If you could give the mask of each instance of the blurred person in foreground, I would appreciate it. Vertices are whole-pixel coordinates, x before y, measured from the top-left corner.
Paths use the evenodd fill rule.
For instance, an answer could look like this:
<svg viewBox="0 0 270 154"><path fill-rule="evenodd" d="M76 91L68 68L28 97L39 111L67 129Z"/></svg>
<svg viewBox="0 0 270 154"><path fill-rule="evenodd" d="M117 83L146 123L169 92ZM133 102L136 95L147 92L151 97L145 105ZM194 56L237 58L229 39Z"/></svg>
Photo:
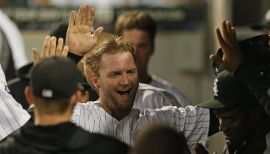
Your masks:
<svg viewBox="0 0 270 154"><path fill-rule="evenodd" d="M79 97L78 83L83 79L80 72L72 61L66 58L54 56L52 57L43 59L35 65L31 71L30 78L30 86L26 86L25 93L26 97L29 103L35 105L34 113L35 117L34 124L27 124L0 143L0 154L12 154L17 153L24 154L36 154L40 153L44 154L61 153L76 153L80 154L93 153L113 153L117 154L122 153L128 153L128 146L112 138L97 134L90 134L81 128L70 122L70 120L74 107L78 101Z"/></svg>
<svg viewBox="0 0 270 154"><path fill-rule="evenodd" d="M135 142L133 150L130 154L191 154L190 152L183 133L179 133L175 130L167 126L163 125L151 125L144 127L135 137Z"/></svg>
<svg viewBox="0 0 270 154"><path fill-rule="evenodd" d="M131 42L135 50L136 57L136 63L138 70L139 82L149 84L156 87L161 88L165 90L174 95L178 102L181 107L186 107L184 106L190 105L190 103L186 96L181 92L176 89L171 83L154 75L150 75L148 71L148 65L151 57L154 53L155 45L155 40L157 28L156 22L154 20L150 15L144 12L138 11L130 11L124 13L117 18L115 25L115 30L118 36L122 36L125 41Z"/></svg>

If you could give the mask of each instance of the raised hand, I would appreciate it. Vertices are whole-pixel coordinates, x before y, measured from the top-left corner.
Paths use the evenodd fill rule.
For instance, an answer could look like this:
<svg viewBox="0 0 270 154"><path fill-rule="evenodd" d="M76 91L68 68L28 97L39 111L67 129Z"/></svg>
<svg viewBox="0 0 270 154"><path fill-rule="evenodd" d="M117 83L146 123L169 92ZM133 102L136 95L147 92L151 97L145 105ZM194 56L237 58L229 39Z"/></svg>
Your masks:
<svg viewBox="0 0 270 154"><path fill-rule="evenodd" d="M223 36L221 33L218 27L216 30L216 34L223 53L223 54L222 58L215 54L211 54L210 56L210 60L214 61L225 69L230 72L235 72L239 65L242 61L243 58L237 40L235 28L227 21L223 21L222 24L222 30Z"/></svg>
<svg viewBox="0 0 270 154"><path fill-rule="evenodd" d="M64 56L66 57L69 50L68 46L64 45L64 40L61 38L60 37L57 41L56 37L54 37L46 36L44 41L43 48L41 54L36 48L32 48L34 63L35 64L39 62L42 58L53 56Z"/></svg>
<svg viewBox="0 0 270 154"><path fill-rule="evenodd" d="M99 27L92 33L93 28L93 24L95 12L94 9L87 5L82 5L80 8L78 13L77 14L75 10L70 13L69 19L69 23L66 38L66 43L69 47L71 49L68 51L76 55L82 56L92 48L97 41L103 29L102 27Z"/></svg>

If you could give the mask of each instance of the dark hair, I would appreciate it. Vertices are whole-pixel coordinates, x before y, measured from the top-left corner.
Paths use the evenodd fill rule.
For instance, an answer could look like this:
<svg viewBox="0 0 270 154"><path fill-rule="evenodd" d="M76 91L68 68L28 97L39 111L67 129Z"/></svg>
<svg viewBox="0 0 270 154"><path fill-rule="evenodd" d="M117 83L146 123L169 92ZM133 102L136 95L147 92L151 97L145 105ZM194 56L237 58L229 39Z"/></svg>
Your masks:
<svg viewBox="0 0 270 154"><path fill-rule="evenodd" d="M140 11L128 11L119 16L115 24L115 31L117 35L122 35L123 31L126 30L136 29L142 30L148 32L152 43L154 43L154 39L156 35L157 28L156 23L152 17L147 13Z"/></svg>
<svg viewBox="0 0 270 154"><path fill-rule="evenodd" d="M134 153L139 154L168 154L166 153L173 154L190 154L190 153L185 137L183 133L179 133L175 130L174 129L169 127L169 126L157 124L151 124L146 127L140 132L139 132L138 136L135 136L135 140Z"/></svg>

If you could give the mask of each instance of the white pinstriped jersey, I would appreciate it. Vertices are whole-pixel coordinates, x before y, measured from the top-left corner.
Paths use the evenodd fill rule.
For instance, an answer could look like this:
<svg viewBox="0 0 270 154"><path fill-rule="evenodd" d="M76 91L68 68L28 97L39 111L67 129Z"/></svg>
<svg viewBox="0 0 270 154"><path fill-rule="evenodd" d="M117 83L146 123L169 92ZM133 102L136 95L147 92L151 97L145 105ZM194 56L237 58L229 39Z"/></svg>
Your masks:
<svg viewBox="0 0 270 154"><path fill-rule="evenodd" d="M134 108L131 113L126 117L119 121L104 111L100 104L99 100L94 102L89 102L85 104L77 104L74 110L72 117L72 121L86 130L90 132L94 132L103 134L114 137L128 144L133 144L133 138L136 133L143 125L151 123L161 123L166 124L174 128L179 131L183 131L186 137L188 145L191 146L195 142L199 142L205 144L208 136L209 124L209 110L207 109L198 108L191 106L184 108L179 108L171 106L166 106L162 108L158 109L145 109L144 113Z"/></svg>
<svg viewBox="0 0 270 154"><path fill-rule="evenodd" d="M174 96L170 93L160 88L154 87L150 85L146 84L140 83L135 98L133 107L142 111L143 111L148 108L151 109L160 108L164 106L174 106L181 107Z"/></svg>
<svg viewBox="0 0 270 154"><path fill-rule="evenodd" d="M184 94L179 91L170 83L169 82L154 75L151 76L152 79L150 83L148 84L153 86L156 87L161 88L167 91L173 95L177 100L180 106L183 107L188 106L186 105L191 105L190 101L189 100Z"/></svg>
<svg viewBox="0 0 270 154"><path fill-rule="evenodd" d="M0 140L4 139L4 138L23 125L29 120L30 116L22 107L19 103L17 103L15 99L8 93L8 90L6 80L1 66L0 71Z"/></svg>

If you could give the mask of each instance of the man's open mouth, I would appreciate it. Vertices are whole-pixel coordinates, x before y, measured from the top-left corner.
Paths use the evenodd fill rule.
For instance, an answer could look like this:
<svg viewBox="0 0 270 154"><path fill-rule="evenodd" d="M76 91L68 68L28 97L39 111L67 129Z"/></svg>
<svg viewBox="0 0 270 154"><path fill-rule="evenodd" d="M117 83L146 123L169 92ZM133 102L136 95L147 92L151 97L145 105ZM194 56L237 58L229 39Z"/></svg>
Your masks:
<svg viewBox="0 0 270 154"><path fill-rule="evenodd" d="M131 90L130 88L125 88L127 89L123 89L117 90L117 93L120 95L129 95L129 94Z"/></svg>

